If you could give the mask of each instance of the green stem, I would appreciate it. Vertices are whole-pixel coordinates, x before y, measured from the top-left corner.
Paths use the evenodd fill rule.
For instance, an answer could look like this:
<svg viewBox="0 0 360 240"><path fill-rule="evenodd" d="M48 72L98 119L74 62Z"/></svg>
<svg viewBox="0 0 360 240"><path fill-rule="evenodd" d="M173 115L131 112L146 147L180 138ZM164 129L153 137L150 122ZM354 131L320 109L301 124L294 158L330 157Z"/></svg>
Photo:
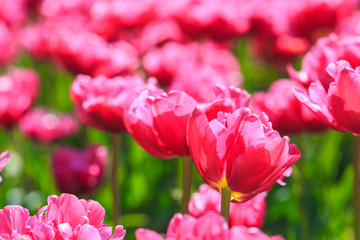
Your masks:
<svg viewBox="0 0 360 240"><path fill-rule="evenodd" d="M187 214L188 212L188 203L190 199L191 191L192 168L193 163L191 158L185 157L182 160L183 164L183 168L182 191L181 213L183 214Z"/></svg>
<svg viewBox="0 0 360 240"><path fill-rule="evenodd" d="M220 214L225 218L228 223L229 221L229 214L230 206L231 194L231 190L229 188L225 187L224 186L221 190L221 210Z"/></svg>
<svg viewBox="0 0 360 240"><path fill-rule="evenodd" d="M355 136L354 138L353 149L353 160L354 180L353 200L354 216L354 226L355 240L360 240L360 196L359 198L360 190L359 192L360 184L359 179L360 181L359 174L359 159L360 155L359 151L360 147L360 138Z"/></svg>
<svg viewBox="0 0 360 240"><path fill-rule="evenodd" d="M113 156L111 165L111 186L113 202L113 221L114 227L119 224L120 206L119 192L118 181L118 155L120 143L120 135L114 134L112 134L111 140L112 144L112 148Z"/></svg>
<svg viewBox="0 0 360 240"><path fill-rule="evenodd" d="M307 189L308 191L306 176L305 177L306 168L305 170L306 164L305 160L306 162L305 145L304 143L305 139L305 134L301 134L300 136L299 134L299 146L301 153L301 159L297 162L297 166L300 174L299 178L300 178L297 182L298 185L299 183L299 188L300 190L298 196L297 196L300 201L300 205L301 215L300 213L301 221L301 238L299 239L304 239L304 240L308 239L309 229L309 223L308 194Z"/></svg>

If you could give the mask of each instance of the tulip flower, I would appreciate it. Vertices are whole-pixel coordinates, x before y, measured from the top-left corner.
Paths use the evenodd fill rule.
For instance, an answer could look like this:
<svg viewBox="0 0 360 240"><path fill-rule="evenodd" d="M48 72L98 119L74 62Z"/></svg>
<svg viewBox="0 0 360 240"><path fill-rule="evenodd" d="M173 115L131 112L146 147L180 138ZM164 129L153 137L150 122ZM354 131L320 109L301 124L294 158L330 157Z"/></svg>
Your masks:
<svg viewBox="0 0 360 240"><path fill-rule="evenodd" d="M157 91L155 79L149 79L148 84L145 84L141 78L137 76L132 76L116 77L109 79L107 77L100 75L94 78L84 75L78 75L71 86L70 92L70 96L75 105L75 112L82 122L101 130L107 131L112 133L112 150L113 154L111 178L112 189L114 201L114 212L117 213L120 207L116 205L119 201L117 199L119 195L118 192L118 182L117 178L118 168L118 159L117 154L120 143L120 135L118 133L125 131L123 120L123 116L130 106L132 102L137 96L141 92L145 89ZM114 218L114 225L118 222Z"/></svg>
<svg viewBox="0 0 360 240"><path fill-rule="evenodd" d="M107 39L116 39L121 33L120 29L125 27L133 30L137 27L141 27L155 18L156 8L155 4L153 4L157 2L153 0L140 0L136 2L129 0L99 0L95 1L90 10L90 14L93 25L94 31L101 36Z"/></svg>
<svg viewBox="0 0 360 240"><path fill-rule="evenodd" d="M195 218L189 215L175 214L168 227L165 239L160 235L152 230L140 228L135 231L135 236L137 240L176 240L194 239L231 240L245 239L254 240L284 240L280 235L269 237L256 227L249 228L242 226L234 226L229 229L224 218L213 212L208 212L199 218Z"/></svg>
<svg viewBox="0 0 360 240"><path fill-rule="evenodd" d="M9 155L7 151L3 151L5 152L0 153L0 172L1 172L8 162L10 157L10 153ZM1 175L0 177L0 183L2 180Z"/></svg>
<svg viewBox="0 0 360 240"><path fill-rule="evenodd" d="M229 227L240 225L240 226L253 227L261 228L263 224L265 216L266 210L266 203L265 199L267 195L266 191L258 194L250 200L243 203L230 203L229 222ZM199 188L198 192L193 193L191 200L189 202L189 214L195 217L201 216L210 211L220 213L221 201L221 195L216 191L206 184L202 184Z"/></svg>
<svg viewBox="0 0 360 240"><path fill-rule="evenodd" d="M243 1L233 0L228 0L225 5L221 0L214 0L210 2L205 0L169 0L165 1L159 1L158 8L161 13L177 20L185 33L194 38L198 38L206 35L209 38L220 40L226 40L231 39L237 36L242 35L248 32L250 27L250 12Z"/></svg>
<svg viewBox="0 0 360 240"><path fill-rule="evenodd" d="M188 119L191 113L194 109L197 103L192 97L181 91L170 91L167 95L164 91L162 94L153 94L145 89L130 107L125 119L125 125L128 131L141 146L152 155L159 158L167 159L179 156L185 157L190 155L186 139L186 128Z"/></svg>
<svg viewBox="0 0 360 240"><path fill-rule="evenodd" d="M103 207L97 202L92 200L87 201L83 199L79 199L75 196L70 194L63 194L58 197L54 195L48 197L48 205L45 207L39 210L38 215L42 221L49 225L53 226L57 237L60 239L87 239L110 240L123 240L126 232L122 226L116 226L113 236L112 234L112 227L109 227L104 223L105 211ZM43 212L46 208L46 213Z"/></svg>
<svg viewBox="0 0 360 240"><path fill-rule="evenodd" d="M222 202L232 201L243 202L253 197L257 194L265 191L269 191L287 169L300 158L300 152L293 143L291 145L288 137L281 138L278 132L273 130L265 113L259 116L252 114L248 108L241 108L232 113L227 113L219 112L216 119L208 119L204 112L196 107L190 117L187 130L188 143L195 164L205 183L222 193ZM229 204L222 205L222 215L228 218L228 212Z"/></svg>
<svg viewBox="0 0 360 240"><path fill-rule="evenodd" d="M317 81L310 84L307 91L296 90L296 95L299 100L305 104L317 115L319 119L332 128L338 131L349 132L356 136L360 135L360 108L358 103L360 84L360 67L352 68L349 62L342 60L335 63L331 63L326 67L326 72L331 81L324 86L323 82ZM354 154L353 153L354 187L354 191L353 196L354 200L355 222L355 234L359 239L360 235L360 204L358 200L360 193L360 185L358 184L360 180L359 171L359 166L358 151L360 142L358 141L358 137L355 137L353 148Z"/></svg>
<svg viewBox="0 0 360 240"><path fill-rule="evenodd" d="M16 54L16 50L15 37L11 30L7 27L6 23L1 20L0 21L0 49L2 49L2 53L0 56L0 66L3 66L9 63L14 59ZM0 4L4 4L6 3L2 3Z"/></svg>
<svg viewBox="0 0 360 240"><path fill-rule="evenodd" d="M185 93L180 91L171 91L167 94L161 91L153 92L145 90L140 95L133 103L130 107L128 112L124 120L127 130L140 145L148 152L152 155L159 158L166 159L177 157L183 157L183 190L182 213L187 212L188 200L190 197L192 161L189 157L190 153L187 143L186 136L186 127L190 115L197 103L194 99Z"/></svg>
<svg viewBox="0 0 360 240"><path fill-rule="evenodd" d="M35 108L20 119L19 124L19 128L24 134L30 138L45 144L51 143L59 139L68 137L74 134L78 129L78 121L72 116L68 114L57 114L49 112L46 108Z"/></svg>
<svg viewBox="0 0 360 240"><path fill-rule="evenodd" d="M0 209L0 239L30 239L39 240L43 239L46 240L50 240L55 239L55 233L53 227L48 225L35 217L36 216L30 217L29 210L20 206L10 205Z"/></svg>
<svg viewBox="0 0 360 240"><path fill-rule="evenodd" d="M39 78L38 74L34 71L30 69L11 69L7 74L0 76L0 125L1 125L8 129L18 122L18 121L28 110L36 99L38 95L39 89Z"/></svg>
<svg viewBox="0 0 360 240"><path fill-rule="evenodd" d="M136 49L133 46L126 42L119 42L110 44L96 34L79 29L74 30L59 24L59 26L54 27L53 33L49 39L49 49L52 57L66 69L73 74L86 74L94 77L98 75L105 75L109 77L112 77L117 75L130 73L138 67L138 62Z"/></svg>
<svg viewBox="0 0 360 240"><path fill-rule="evenodd" d="M268 116L273 128L283 134L299 133L305 131L319 131L325 129L327 126L317 119L316 115L297 99L293 91L295 88L305 91L305 88L300 83L286 79L280 79L271 84L268 92L257 92L253 94L251 108L254 113L259 114L263 111Z"/></svg>
<svg viewBox="0 0 360 240"><path fill-rule="evenodd" d="M307 88L310 84L319 80L326 91L329 87L329 83L333 81L333 78L327 73L326 68L330 63L340 60L345 60L349 62L353 68L357 67L360 63L360 37L350 36L339 36L332 34L327 37L319 39L316 43L304 57L302 60L301 70L297 72L290 66L288 66L288 71L290 78L299 82Z"/></svg>
<svg viewBox="0 0 360 240"><path fill-rule="evenodd" d="M201 102L207 102L209 99L209 93L215 85L231 85L238 86L241 74L239 64L236 58L230 50L219 44L209 41L202 43L192 42L184 44L173 42L167 42L161 47L150 51L144 56L142 61L145 71L151 76L157 78L160 84L165 86L172 90L182 90Z"/></svg>
<svg viewBox="0 0 360 240"><path fill-rule="evenodd" d="M358 105L353 103L357 103L359 95L360 83L359 85L360 77L360 67L353 69L347 61L342 60L335 63L331 63L327 66L326 71L329 76L331 76L333 81L329 83L329 87L326 91L325 87L319 82L315 82L310 85L307 92L299 89L296 90L296 94L299 100L305 104L325 123L329 126L337 130L351 133L355 135L360 135L360 129L359 125L360 121L360 109Z"/></svg>
<svg viewBox="0 0 360 240"><path fill-rule="evenodd" d="M0 239L25 239L42 240L67 239L71 240L80 239L109 240L123 240L126 232L122 226L116 226L113 234L112 227L108 227L104 222L105 210L98 202L91 200L87 201L83 199L79 200L76 196L68 194L63 194L58 197L54 195L48 197L48 205L40 209L35 216L30 216L28 209L18 206L7 206L0 210Z"/></svg>
<svg viewBox="0 0 360 240"><path fill-rule="evenodd" d="M98 76L94 78L84 75L78 75L71 86L70 93L71 98L75 105L75 112L82 122L101 130L118 133L125 130L123 119L124 110L126 110L139 93L146 88L146 86L141 78L136 76L117 77L108 79L104 76Z"/></svg>
<svg viewBox="0 0 360 240"><path fill-rule="evenodd" d="M51 161L52 169L55 179L55 181L61 192L80 194L91 192L98 186L105 172L105 168L108 160L108 152L106 147L97 145L91 145L82 151L67 147L60 147L54 152Z"/></svg>

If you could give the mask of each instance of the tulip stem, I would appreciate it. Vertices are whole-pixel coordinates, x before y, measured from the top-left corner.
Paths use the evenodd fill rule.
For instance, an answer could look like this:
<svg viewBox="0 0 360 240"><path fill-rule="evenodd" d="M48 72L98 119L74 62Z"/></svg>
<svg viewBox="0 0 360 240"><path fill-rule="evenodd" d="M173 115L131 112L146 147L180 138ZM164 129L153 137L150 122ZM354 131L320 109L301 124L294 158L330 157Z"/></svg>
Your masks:
<svg viewBox="0 0 360 240"><path fill-rule="evenodd" d="M360 151L359 153L360 147L360 138L355 136L354 138L353 149L353 159L354 179L353 199L354 217L354 224L355 240L360 240L360 191L359 190L360 186L359 169Z"/></svg>
<svg viewBox="0 0 360 240"><path fill-rule="evenodd" d="M231 190L229 188L225 187L224 186L221 190L221 210L220 214L225 218L228 223L229 221L229 212L230 206L231 194Z"/></svg>
<svg viewBox="0 0 360 240"><path fill-rule="evenodd" d="M111 174L111 186L113 202L113 221L114 227L119 224L120 206L119 194L118 181L118 155L120 143L120 135L116 134L112 134L111 137L113 157L112 159Z"/></svg>
<svg viewBox="0 0 360 240"><path fill-rule="evenodd" d="M181 212L183 214L187 214L188 212L188 203L190 199L191 191L192 168L193 163L191 158L187 157L185 157L182 159L183 165L183 170L182 189L182 193Z"/></svg>

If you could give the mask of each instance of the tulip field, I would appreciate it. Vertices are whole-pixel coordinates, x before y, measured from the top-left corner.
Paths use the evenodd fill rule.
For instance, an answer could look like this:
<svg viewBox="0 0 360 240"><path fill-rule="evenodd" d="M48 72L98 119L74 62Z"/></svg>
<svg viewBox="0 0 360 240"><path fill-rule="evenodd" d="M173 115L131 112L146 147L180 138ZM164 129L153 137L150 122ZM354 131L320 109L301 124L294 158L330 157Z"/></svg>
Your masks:
<svg viewBox="0 0 360 240"><path fill-rule="evenodd" d="M358 0L226 0L0 0L0 240L232 240L360 240L360 13Z"/></svg>

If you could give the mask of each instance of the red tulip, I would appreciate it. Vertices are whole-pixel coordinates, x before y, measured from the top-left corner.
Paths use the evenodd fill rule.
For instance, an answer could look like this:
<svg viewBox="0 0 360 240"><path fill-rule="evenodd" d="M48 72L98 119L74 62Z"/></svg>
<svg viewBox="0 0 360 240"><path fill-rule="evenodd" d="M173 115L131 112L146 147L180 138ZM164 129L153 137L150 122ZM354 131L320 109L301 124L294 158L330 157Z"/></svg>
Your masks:
<svg viewBox="0 0 360 240"><path fill-rule="evenodd" d="M299 90L296 91L296 95L300 101L304 103L314 112L315 112L322 121L331 127L339 131L350 132L356 135L360 135L360 107L357 103L359 98L360 88L360 67L358 67L354 70L347 61L342 60L335 63L330 63L326 69L327 73L332 79L327 90L320 82L312 83L309 87L307 92Z"/></svg>
<svg viewBox="0 0 360 240"><path fill-rule="evenodd" d="M261 114L260 117L251 113L247 108L241 108L232 113L228 113L218 112L217 119L209 120L203 111L196 107L190 117L187 130L187 136L190 150L195 164L200 174L205 182L219 192L223 188L227 188L231 190L231 200L241 202L248 200L261 192L270 190L272 186L283 174L290 166L300 158L300 152L293 143L291 145L288 137L281 138L278 132L273 130L265 114Z"/></svg>
<svg viewBox="0 0 360 240"><path fill-rule="evenodd" d="M51 143L59 139L68 137L76 133L78 129L78 123L76 119L72 115L64 114L55 114L50 112L44 108L35 108L20 119L19 124L19 128L24 134L30 138L43 143Z"/></svg>
<svg viewBox="0 0 360 240"><path fill-rule="evenodd" d="M106 147L97 145L91 145L82 151L67 147L58 148L53 154L51 161L52 169L55 179L55 181L61 192L80 194L91 192L98 186L105 172L105 168L108 160L108 152Z"/></svg>
<svg viewBox="0 0 360 240"><path fill-rule="evenodd" d="M161 93L154 94L146 90L145 89L130 107L128 112L124 120L125 124L127 130L140 145L148 152L154 156L165 159L172 158L178 156L189 156L190 154L187 144L186 137L186 128L189 116L195 107L197 103L194 99L183 92L179 91L170 91L169 94Z"/></svg>
<svg viewBox="0 0 360 240"><path fill-rule="evenodd" d="M229 226L234 226L238 225L250 227L254 227L261 228L263 224L265 216L266 210L266 204L265 200L267 193L263 191L263 193L258 194L253 198L246 202L242 203L230 203ZM221 201L221 195L216 191L211 188L208 185L204 184L199 187L199 192L193 193L192 198L189 203L189 214L195 217L203 216L206 212L212 211L220 213Z"/></svg>
<svg viewBox="0 0 360 240"><path fill-rule="evenodd" d="M5 152L0 153L0 172L1 172L8 162L10 157L10 153L9 155L7 151L3 151ZM1 175L0 177L0 183L2 180Z"/></svg>
<svg viewBox="0 0 360 240"><path fill-rule="evenodd" d="M30 108L31 104L35 101L38 95L39 89L39 77L36 72L30 69L12 69L5 75L0 76L0 125L2 125L6 128L12 127L26 112Z"/></svg>
<svg viewBox="0 0 360 240"><path fill-rule="evenodd" d="M117 77L109 79L104 76L98 76L94 78L84 75L78 75L72 85L70 90L71 98L75 105L75 112L82 122L98 129L110 132L120 132L125 130L123 122L123 115L132 102L140 92L146 88L150 88L154 87L154 84L145 85L143 81L140 77L135 76Z"/></svg>
<svg viewBox="0 0 360 240"><path fill-rule="evenodd" d="M280 79L271 84L268 92L257 92L253 94L251 108L254 113L259 114L262 112L266 113L274 129L284 134L297 133L305 131L317 131L325 129L327 126L317 119L316 115L311 112L308 108L297 99L293 91L294 88L305 90L305 89L300 83L286 79Z"/></svg>

